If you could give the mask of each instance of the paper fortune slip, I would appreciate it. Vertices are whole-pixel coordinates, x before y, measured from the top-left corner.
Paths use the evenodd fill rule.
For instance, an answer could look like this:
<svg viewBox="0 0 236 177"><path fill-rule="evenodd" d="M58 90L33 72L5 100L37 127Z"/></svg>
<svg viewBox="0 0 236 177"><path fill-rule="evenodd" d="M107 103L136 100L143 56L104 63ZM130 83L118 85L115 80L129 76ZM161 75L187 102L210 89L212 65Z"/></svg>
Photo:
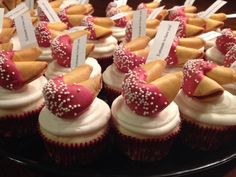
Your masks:
<svg viewBox="0 0 236 177"><path fill-rule="evenodd" d="M203 12L199 13L198 16L203 18L207 18L214 14L216 12L228 2L222 0L218 0L216 1L207 9Z"/></svg>
<svg viewBox="0 0 236 177"><path fill-rule="evenodd" d="M22 49L23 48L34 46L38 45L37 44L37 41L35 35L34 28L32 23L31 18L29 13L25 13L15 18L14 20L17 32L17 34L19 38Z"/></svg>
<svg viewBox="0 0 236 177"><path fill-rule="evenodd" d="M0 33L2 30L4 17L4 8L0 8Z"/></svg>
<svg viewBox="0 0 236 177"><path fill-rule="evenodd" d="M51 23L52 22L59 22L61 21L56 13L51 6L47 0L39 0L38 3L38 4L41 9L45 14Z"/></svg>
<svg viewBox="0 0 236 177"><path fill-rule="evenodd" d="M146 33L146 24L147 10L145 9L140 9L142 10L138 10L133 13L132 30L132 40L137 38L141 36L144 36Z"/></svg>
<svg viewBox="0 0 236 177"><path fill-rule="evenodd" d="M174 40L179 26L179 22L175 21L162 21L159 26L158 29L158 31L154 39L154 41L152 45L151 46L150 52L148 58L148 60L159 59L165 59L168 55L171 48L171 46Z"/></svg>
<svg viewBox="0 0 236 177"><path fill-rule="evenodd" d="M9 18L13 19L23 14L29 10L29 9L26 5L25 3L20 3L17 7L5 14L5 17L9 17Z"/></svg>
<svg viewBox="0 0 236 177"><path fill-rule="evenodd" d="M86 45L87 39L87 35L84 35L79 38L74 40L72 49L71 62L71 69L73 69L80 65L85 63L86 51Z"/></svg>
<svg viewBox="0 0 236 177"><path fill-rule="evenodd" d="M184 6L192 6L194 4L195 0L186 0L184 4Z"/></svg>
<svg viewBox="0 0 236 177"><path fill-rule="evenodd" d="M211 31L206 33L205 33L198 36L199 37L206 41L212 40L213 39L217 37L223 35L221 33L213 31Z"/></svg>
<svg viewBox="0 0 236 177"><path fill-rule="evenodd" d="M147 19L150 20L154 19L158 16L156 15L159 15L162 10L163 10L165 6L161 6L161 7L154 9L150 15L149 15Z"/></svg>

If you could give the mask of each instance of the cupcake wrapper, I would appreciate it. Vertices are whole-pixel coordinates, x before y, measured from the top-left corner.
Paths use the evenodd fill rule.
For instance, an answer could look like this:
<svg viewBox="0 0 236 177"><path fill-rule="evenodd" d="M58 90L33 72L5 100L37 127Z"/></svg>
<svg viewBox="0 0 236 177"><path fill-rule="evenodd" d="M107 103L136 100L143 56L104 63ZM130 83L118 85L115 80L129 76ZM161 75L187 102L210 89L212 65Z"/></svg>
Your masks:
<svg viewBox="0 0 236 177"><path fill-rule="evenodd" d="M235 132L236 128L236 126L232 126L223 128L222 129L201 127L201 126L195 123L185 120L183 120L182 134L181 137L183 143L189 146L194 149L206 151L212 150L216 150L220 149L225 146L228 145L233 138L233 132Z"/></svg>
<svg viewBox="0 0 236 177"><path fill-rule="evenodd" d="M110 66L113 62L113 56L109 56L111 57L106 57L96 58L96 59L101 67L102 68L102 72L104 72L108 66Z"/></svg>
<svg viewBox="0 0 236 177"><path fill-rule="evenodd" d="M105 94L109 105L111 105L114 100L120 95L121 95L121 92L118 91L113 89L104 83L103 86L104 84L103 90L104 94Z"/></svg>
<svg viewBox="0 0 236 177"><path fill-rule="evenodd" d="M96 139L84 143L76 144L67 144L55 141L48 138L41 133L40 133L49 156L59 165L66 166L70 166L76 164L80 165L84 165L92 163L96 161L102 154L105 150L108 142L109 127L108 127L105 133Z"/></svg>
<svg viewBox="0 0 236 177"><path fill-rule="evenodd" d="M173 133L166 137L161 139L140 139L122 134L117 129L113 127L115 139L117 145L120 151L130 158L132 160L139 161L143 161L150 162L159 160L167 156L175 140L179 134L180 130L173 132Z"/></svg>
<svg viewBox="0 0 236 177"><path fill-rule="evenodd" d="M20 137L30 135L37 133L37 131L38 117L40 112L43 107L43 105L38 108L34 110L29 112L25 112L21 114L8 116L2 117L0 119L0 136L5 137Z"/></svg>

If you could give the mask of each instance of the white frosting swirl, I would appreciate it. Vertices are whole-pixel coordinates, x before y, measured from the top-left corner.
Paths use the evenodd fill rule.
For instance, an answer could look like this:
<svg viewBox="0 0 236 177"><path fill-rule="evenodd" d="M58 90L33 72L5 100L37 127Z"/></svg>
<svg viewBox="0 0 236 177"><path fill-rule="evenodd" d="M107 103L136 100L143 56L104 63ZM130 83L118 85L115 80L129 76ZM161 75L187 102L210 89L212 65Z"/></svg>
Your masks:
<svg viewBox="0 0 236 177"><path fill-rule="evenodd" d="M228 92L224 90L224 94L219 97L220 98L212 102L202 102L196 99L189 97L182 92L184 91L180 91L175 100L175 101L179 107L180 111L181 112L185 115L197 121L209 124L218 125L225 125L227 126L236 125L236 111L235 107L236 103L236 96L234 96Z"/></svg>
<svg viewBox="0 0 236 177"><path fill-rule="evenodd" d="M30 104L33 103L41 98L42 98L42 89L44 85L45 85L47 81L45 77L41 76L41 77L37 79L26 85L26 86L19 90L15 91L8 90L1 87L0 88L0 108L8 109L12 109L25 106Z"/></svg>
<svg viewBox="0 0 236 177"><path fill-rule="evenodd" d="M45 71L45 75L48 79L52 79L58 76L63 75L67 73L71 72L71 68L67 68L62 66L58 64L57 63L56 61L52 61L48 66L48 68L46 72ZM85 63L91 66L92 66L93 69L91 74L90 77L93 77L98 75L101 74L101 68L96 59L89 57L85 60Z"/></svg>
<svg viewBox="0 0 236 177"><path fill-rule="evenodd" d="M114 26L110 29L112 30L112 35L119 41L123 41L123 40L125 37L126 31L125 33L126 28L123 28Z"/></svg>
<svg viewBox="0 0 236 177"><path fill-rule="evenodd" d="M153 137L151 136L160 136L165 135L169 133L176 128L180 124L180 120L179 111L177 105L173 102L167 107L162 111L154 117L146 117L138 115L133 112L129 108L124 102L124 100L122 96L120 96L113 102L112 107L112 118L113 116L115 122L121 127L130 132L141 135Z"/></svg>
<svg viewBox="0 0 236 177"><path fill-rule="evenodd" d="M109 36L108 38L97 40L88 40L88 43L91 43L95 45L95 48L94 48L93 52L91 52L90 56L95 58L110 57L112 56L114 51L117 44L117 40L113 36Z"/></svg>
<svg viewBox="0 0 236 177"><path fill-rule="evenodd" d="M39 122L40 126L48 132L54 135L59 136L71 136L89 134L97 131L105 127L107 124L111 116L110 109L108 105L102 100L95 98L95 99L88 109L88 110L83 113L79 117L71 119L62 119L58 117L53 114L45 107L44 107L39 116Z"/></svg>
<svg viewBox="0 0 236 177"><path fill-rule="evenodd" d="M113 63L112 65L108 66L104 72L103 73L103 80L105 84L109 86L118 91L121 91L122 87L122 83L124 79L125 75L125 74L119 71Z"/></svg>
<svg viewBox="0 0 236 177"><path fill-rule="evenodd" d="M210 48L206 51L206 55L205 53L207 59L211 61L213 61L221 65L225 62L224 61L225 56L214 46Z"/></svg>

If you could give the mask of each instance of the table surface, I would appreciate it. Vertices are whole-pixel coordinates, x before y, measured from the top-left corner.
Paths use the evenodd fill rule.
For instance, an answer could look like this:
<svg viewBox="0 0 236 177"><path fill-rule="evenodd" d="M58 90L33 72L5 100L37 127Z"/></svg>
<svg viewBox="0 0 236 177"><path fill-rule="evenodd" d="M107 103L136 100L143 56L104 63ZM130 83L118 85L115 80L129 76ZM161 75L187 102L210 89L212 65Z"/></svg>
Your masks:
<svg viewBox="0 0 236 177"><path fill-rule="evenodd" d="M15 177L13 176L22 177L46 177L55 176L52 174L45 173L41 171L40 172L32 169L30 169L26 168L28 167L22 166L6 158L2 157L0 159L0 176L3 177ZM236 175L236 159L232 161L231 162L219 167L206 171L196 174L194 174L186 176L187 177L235 177Z"/></svg>
<svg viewBox="0 0 236 177"><path fill-rule="evenodd" d="M22 177L43 177L55 176L51 174L43 174L43 172L40 172L34 171L23 166L21 166L16 163L11 161L5 157L0 157L0 177L11 177L15 176ZM236 177L236 159L226 164L199 174L191 175L188 177L224 177ZM105 12L105 8L107 4L110 0L90 0L90 3L92 3L94 7L95 11L95 15L100 16L104 16ZM199 11L205 10L210 5L215 1L213 0L202 1L200 0L196 0L194 6L195 4ZM229 1L220 11L228 14L232 13L236 13L235 9L235 5L233 5L232 1ZM163 4L165 4L167 8L172 7L175 5L179 5L183 4L184 0L162 0ZM226 21L226 26L231 28L236 29L236 20L232 19L230 19ZM136 8L139 3L144 1L136 0L128 0L128 4L135 8ZM147 1L145 2L149 2L151 1Z"/></svg>

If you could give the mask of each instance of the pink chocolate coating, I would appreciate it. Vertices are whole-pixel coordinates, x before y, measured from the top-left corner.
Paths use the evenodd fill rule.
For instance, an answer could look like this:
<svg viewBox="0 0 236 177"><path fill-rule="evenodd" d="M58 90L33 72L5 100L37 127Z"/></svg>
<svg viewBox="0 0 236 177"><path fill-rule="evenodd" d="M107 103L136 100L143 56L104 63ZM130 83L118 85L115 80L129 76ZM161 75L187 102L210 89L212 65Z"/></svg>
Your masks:
<svg viewBox="0 0 236 177"><path fill-rule="evenodd" d="M217 37L216 42L216 46L219 51L225 55L236 43L236 39L231 29L225 29L222 31L222 35Z"/></svg>
<svg viewBox="0 0 236 177"><path fill-rule="evenodd" d="M176 36L180 38L186 37L186 30L187 18L183 16L177 16L177 17L172 20L175 21L181 22L180 23L179 28L178 28Z"/></svg>
<svg viewBox="0 0 236 177"><path fill-rule="evenodd" d="M69 35L65 34L66 35L62 35L54 39L51 46L52 54L53 58L56 60L59 65L66 67L70 67L71 60L72 46L73 41L71 39Z"/></svg>
<svg viewBox="0 0 236 177"><path fill-rule="evenodd" d="M217 65L210 61L205 61L202 59L193 59L195 60L190 60L187 62L186 63L183 68L184 79L183 84L183 89L184 93L192 97L198 85L201 81L206 73L210 71L217 66Z"/></svg>
<svg viewBox="0 0 236 177"><path fill-rule="evenodd" d="M66 10L64 9L62 10L58 13L58 16L62 22L63 22L69 27L67 28L72 28L73 26L69 21L68 17L66 13Z"/></svg>
<svg viewBox="0 0 236 177"><path fill-rule="evenodd" d="M14 53L15 52L5 52L1 51L0 54L0 86L6 89L11 90L16 90L22 88L24 84L21 76L19 71L17 69L15 64L12 60Z"/></svg>
<svg viewBox="0 0 236 177"><path fill-rule="evenodd" d="M46 22L39 22L35 28L35 33L38 44L41 47L50 47L52 40L52 36L50 31L48 27L48 23Z"/></svg>
<svg viewBox="0 0 236 177"><path fill-rule="evenodd" d="M226 67L230 67L236 60L236 43L226 54L224 60L224 66Z"/></svg>
<svg viewBox="0 0 236 177"><path fill-rule="evenodd" d="M131 110L135 112L136 114L144 116L151 116L150 118L155 115L161 111L169 105L169 103L167 99L163 93L154 85L146 83L146 77L147 77L146 73L141 67L137 68L132 71L131 70L126 74L122 87L122 95L124 96L125 102Z"/></svg>
<svg viewBox="0 0 236 177"><path fill-rule="evenodd" d="M174 66L178 65L178 59L176 54L176 50L178 43L178 38L176 38L172 44L170 51L167 58L165 59L167 63L168 66Z"/></svg>
<svg viewBox="0 0 236 177"><path fill-rule="evenodd" d="M126 73L130 70L132 70L137 67L138 67L146 62L146 58L144 57L139 56L135 55L135 54L124 47L122 46L117 46L113 54L113 61L118 70L124 73Z"/></svg>
<svg viewBox="0 0 236 177"><path fill-rule="evenodd" d="M90 90L83 86L84 85L76 84L65 84L63 78L64 77L59 77L51 81L50 79L43 89L43 92L45 100L45 104L49 111L53 113L55 115L61 118L70 119L76 118L77 117L81 114L90 106L94 99L94 97Z"/></svg>

